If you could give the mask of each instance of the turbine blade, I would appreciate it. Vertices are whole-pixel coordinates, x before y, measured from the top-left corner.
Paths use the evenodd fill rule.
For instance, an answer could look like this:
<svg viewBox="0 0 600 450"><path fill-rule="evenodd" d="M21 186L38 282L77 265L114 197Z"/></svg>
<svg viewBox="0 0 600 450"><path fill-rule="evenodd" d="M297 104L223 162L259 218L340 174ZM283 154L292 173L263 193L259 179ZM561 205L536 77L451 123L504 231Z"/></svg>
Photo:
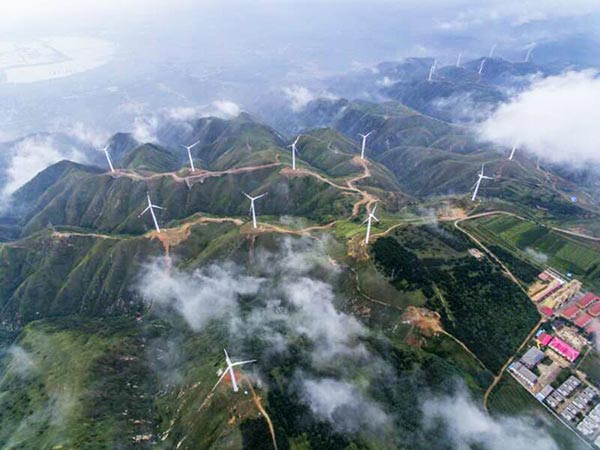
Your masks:
<svg viewBox="0 0 600 450"><path fill-rule="evenodd" d="M245 192L242 192L246 197L252 201L253 199L252 197Z"/></svg>
<svg viewBox="0 0 600 450"><path fill-rule="evenodd" d="M202 141L200 140L199 140L193 144L190 146L189 145L189 149L193 148L194 147L200 143Z"/></svg>
<svg viewBox="0 0 600 450"><path fill-rule="evenodd" d="M160 206L155 205L151 205L152 208L156 208L159 209L164 210L164 208Z"/></svg>
<svg viewBox="0 0 600 450"><path fill-rule="evenodd" d="M375 211L376 213L377 207L378 205L376 204L371 212L371 216L372 214L374 217Z"/></svg>
<svg viewBox="0 0 600 450"><path fill-rule="evenodd" d="M372 217L375 221L379 223L380 221L378 218L373 215Z"/></svg>
<svg viewBox="0 0 600 450"><path fill-rule="evenodd" d="M213 391L216 388L223 379L228 372L228 370L224 370L223 372L216 383L212 389Z"/></svg>
<svg viewBox="0 0 600 450"><path fill-rule="evenodd" d="M259 199L267 195L267 193L264 193L256 197L254 197L254 201L255 200Z"/></svg>
<svg viewBox="0 0 600 450"><path fill-rule="evenodd" d="M238 366L251 363L257 362L257 360L245 360L247 361L242 361L233 363L231 364L232 368L234 366Z"/></svg>
<svg viewBox="0 0 600 450"><path fill-rule="evenodd" d="M139 217L145 214L151 207L152 206L148 206L139 214L138 218Z"/></svg>

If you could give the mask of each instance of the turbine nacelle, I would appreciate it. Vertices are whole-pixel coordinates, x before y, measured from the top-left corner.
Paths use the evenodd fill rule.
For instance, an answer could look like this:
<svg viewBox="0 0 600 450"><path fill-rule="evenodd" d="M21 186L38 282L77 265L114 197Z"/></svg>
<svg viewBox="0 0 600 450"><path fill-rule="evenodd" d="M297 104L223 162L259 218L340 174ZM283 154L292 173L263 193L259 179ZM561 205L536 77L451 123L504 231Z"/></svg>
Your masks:
<svg viewBox="0 0 600 450"><path fill-rule="evenodd" d="M148 206L137 216L139 217L143 216L146 212L150 211L156 231L157 231L158 234L161 231L159 226L158 221L154 212L154 209L158 209L162 210L165 209L161 207L153 204L150 197L149 193L147 193L147 200Z"/></svg>
<svg viewBox="0 0 600 450"><path fill-rule="evenodd" d="M238 392L239 389L238 386L235 374L234 367L256 362L258 360L249 360L236 362L232 362L225 348L224 350L226 365L227 366L220 376L217 382L213 388L213 390L215 389L227 374L229 374L231 379L232 385L234 392Z"/></svg>
<svg viewBox="0 0 600 450"><path fill-rule="evenodd" d="M366 146L366 142L367 138L375 131L371 131L366 134L360 134L358 135L362 138L361 151L361 159L364 159L365 152Z"/></svg>

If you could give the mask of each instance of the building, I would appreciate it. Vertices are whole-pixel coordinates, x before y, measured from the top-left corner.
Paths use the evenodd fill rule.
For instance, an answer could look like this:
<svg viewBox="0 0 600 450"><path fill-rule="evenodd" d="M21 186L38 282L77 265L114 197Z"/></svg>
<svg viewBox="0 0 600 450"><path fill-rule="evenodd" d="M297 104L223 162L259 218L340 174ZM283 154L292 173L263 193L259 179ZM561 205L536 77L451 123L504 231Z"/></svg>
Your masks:
<svg viewBox="0 0 600 450"><path fill-rule="evenodd" d="M570 362L574 362L579 356L580 352L569 345L561 339L555 336L549 344L549 347L561 356Z"/></svg>
<svg viewBox="0 0 600 450"><path fill-rule="evenodd" d="M594 317L596 317L600 316L600 301L597 301L588 308L587 313Z"/></svg>
<svg viewBox="0 0 600 450"><path fill-rule="evenodd" d="M526 352L520 359L520 362L526 366L531 369L544 359L545 355L546 354L534 346L531 346Z"/></svg>
<svg viewBox="0 0 600 450"><path fill-rule="evenodd" d="M509 366L509 370L525 385L530 389L537 383L538 377L520 362L514 362Z"/></svg>
<svg viewBox="0 0 600 450"><path fill-rule="evenodd" d="M592 320L592 316L584 312L582 312L574 321L575 325L576 325L580 328L585 328Z"/></svg>
<svg viewBox="0 0 600 450"><path fill-rule="evenodd" d="M546 399L554 390L550 384L549 384L545 386L534 396L540 401L542 401Z"/></svg>
<svg viewBox="0 0 600 450"><path fill-rule="evenodd" d="M564 310L561 315L565 318L569 320L573 320L580 312L580 310L577 305L572 305Z"/></svg>
<svg viewBox="0 0 600 450"><path fill-rule="evenodd" d="M582 309L584 309L591 305L597 301L600 300L600 297L596 296L594 293L588 292L577 302L577 306Z"/></svg>
<svg viewBox="0 0 600 450"><path fill-rule="evenodd" d="M547 346L550 342L552 340L552 336L545 332L541 332L536 338L539 344L543 346Z"/></svg>

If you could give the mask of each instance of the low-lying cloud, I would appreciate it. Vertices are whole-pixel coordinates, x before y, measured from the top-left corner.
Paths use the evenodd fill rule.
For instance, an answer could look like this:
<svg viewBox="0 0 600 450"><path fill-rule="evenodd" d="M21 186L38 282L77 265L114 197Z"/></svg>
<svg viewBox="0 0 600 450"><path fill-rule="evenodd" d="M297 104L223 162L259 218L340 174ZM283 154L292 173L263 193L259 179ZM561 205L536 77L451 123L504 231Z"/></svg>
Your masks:
<svg viewBox="0 0 600 450"><path fill-rule="evenodd" d="M578 72L570 72L536 81L529 88L498 108L489 118L480 125L479 130L482 138L507 147L512 146L514 142L519 141L522 148L539 156L546 161L554 163L568 163L580 168L589 163L600 163L600 152L597 147L600 140L600 110L595 99L600 98L600 79L596 71L589 70Z"/></svg>
<svg viewBox="0 0 600 450"><path fill-rule="evenodd" d="M251 355L263 359L288 354L291 345L300 341L311 343L307 361L309 367L296 368L290 384L302 402L321 420L329 421L335 429L341 432L357 432L367 427L370 432L389 422L383 406L369 396L367 389L355 385L353 381L359 370L364 374L381 374L391 370L382 360L367 349L363 341L369 334L367 329L353 317L337 309L335 305L337 300L333 284L339 270L328 258L321 243L289 238L282 240L279 253L258 249L252 265L252 274L238 265L230 262L214 265L188 273L173 267L168 269L160 260L150 265L140 279L137 290L156 307L174 310L182 316L193 330L198 331L214 320L220 321L237 343L253 340L262 342L264 355ZM327 392L327 404L324 403L323 392Z"/></svg>
<svg viewBox="0 0 600 450"><path fill-rule="evenodd" d="M430 428L440 425L445 428L445 433L450 442L450 447L455 449L466 450L474 448L482 448L488 450L529 450L533 448L540 450L558 450L558 446L542 427L525 417L513 418L504 417L496 418L492 417L475 404L465 389L461 388L452 396L427 399L422 406L424 417L424 427Z"/></svg>
<svg viewBox="0 0 600 450"><path fill-rule="evenodd" d="M62 148L51 136L41 137L34 136L26 138L18 142L11 150L11 155L6 163L7 167L6 172L6 183L2 189L2 197L5 199L34 177L38 173L53 164L65 159L78 162L84 162L88 158L84 154L74 147Z"/></svg>

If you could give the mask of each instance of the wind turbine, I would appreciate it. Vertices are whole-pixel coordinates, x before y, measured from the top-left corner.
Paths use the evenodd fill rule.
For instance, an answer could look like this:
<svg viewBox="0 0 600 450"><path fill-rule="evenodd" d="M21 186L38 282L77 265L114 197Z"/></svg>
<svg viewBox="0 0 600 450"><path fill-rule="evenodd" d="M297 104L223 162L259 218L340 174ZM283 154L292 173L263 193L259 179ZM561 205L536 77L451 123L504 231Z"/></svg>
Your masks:
<svg viewBox="0 0 600 450"><path fill-rule="evenodd" d="M189 160L192 173L194 170L195 172L195 168L193 160L191 153L191 149L200 143L202 141L197 141L197 142L189 146L183 145L181 146L187 150Z"/></svg>
<svg viewBox="0 0 600 450"><path fill-rule="evenodd" d="M108 152L109 146L110 148L110 143L109 143L102 149L96 149L102 151L105 155L109 166L112 173L113 172L114 173L115 172L110 156Z"/></svg>
<svg viewBox="0 0 600 450"><path fill-rule="evenodd" d="M437 60L434 60L434 62L430 69L428 79L428 81L432 81L432 78L435 72L437 65Z"/></svg>
<svg viewBox="0 0 600 450"><path fill-rule="evenodd" d="M379 219L375 216L375 212L377 208L376 204L373 209L369 214L367 218L362 224L367 223L367 230L366 235L365 244L369 244L370 234L371 230L372 220L374 220L379 223Z"/></svg>
<svg viewBox="0 0 600 450"><path fill-rule="evenodd" d="M233 363L229 357L227 352L224 348L225 358L227 366L226 368L220 376L217 382L213 388L213 391L223 379L228 372L229 372L234 392L238 392L238 387L235 375L234 367L256 362L258 360L250 360L237 362Z"/></svg>
<svg viewBox="0 0 600 450"><path fill-rule="evenodd" d="M478 179L475 185L475 187L472 198L472 201L475 201L481 183L483 179L494 179L491 177L485 176L484 173L484 165L482 165L481 171L478 175Z"/></svg>
<svg viewBox="0 0 600 450"><path fill-rule="evenodd" d="M509 160L513 160L513 158L518 147L518 141L513 145L509 158Z"/></svg>
<svg viewBox="0 0 600 450"><path fill-rule="evenodd" d="M460 65L462 57L462 53L459 53L457 59L456 63L456 67L460 67Z"/></svg>
<svg viewBox="0 0 600 450"><path fill-rule="evenodd" d="M361 159L365 160L364 159L364 157L366 146L366 141L369 136L374 132L372 131L368 132L370 133L364 134L360 134L358 135L362 138L361 155Z"/></svg>
<svg viewBox="0 0 600 450"><path fill-rule="evenodd" d="M292 158L292 169L296 171L296 154L299 153L296 146L301 136L299 135L298 135L295 140L292 144L287 147L291 148Z"/></svg>
<svg viewBox="0 0 600 450"><path fill-rule="evenodd" d="M268 194L265 193L255 197L253 197L244 192L243 193L251 202L250 209L250 213L252 216L253 224L253 228L256 229L257 227L256 217L255 206L254 204L255 200L259 199Z"/></svg>
<svg viewBox="0 0 600 450"><path fill-rule="evenodd" d="M481 75L483 71L484 66L486 61L486 58L483 58L480 64L479 71L478 69L478 74Z"/></svg>
<svg viewBox="0 0 600 450"><path fill-rule="evenodd" d="M536 45L534 42L528 50L524 61L525 63L529 62L530 57L533 50L535 49Z"/></svg>
<svg viewBox="0 0 600 450"><path fill-rule="evenodd" d="M490 59L493 58L493 55L496 48L496 45L493 45L489 53L489 57Z"/></svg>
<svg viewBox="0 0 600 450"><path fill-rule="evenodd" d="M156 216L154 212L154 208L161 209L161 210L165 208L155 205L153 205L150 198L149 193L147 193L147 199L148 205L144 210L142 213L140 213L138 217L140 217L146 213L148 211L150 211L157 233L160 233L160 229Z"/></svg>

